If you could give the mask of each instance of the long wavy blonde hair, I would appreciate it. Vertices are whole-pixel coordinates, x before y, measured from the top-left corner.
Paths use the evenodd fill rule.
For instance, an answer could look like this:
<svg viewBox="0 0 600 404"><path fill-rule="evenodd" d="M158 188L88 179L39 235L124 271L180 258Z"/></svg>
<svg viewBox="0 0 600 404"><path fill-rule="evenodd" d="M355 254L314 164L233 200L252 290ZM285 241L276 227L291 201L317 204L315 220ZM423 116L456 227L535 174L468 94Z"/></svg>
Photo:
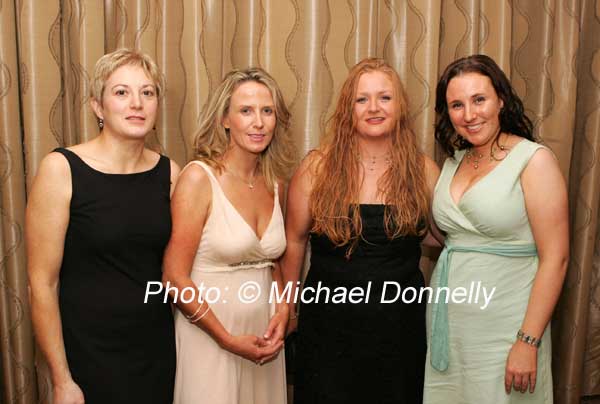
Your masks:
<svg viewBox="0 0 600 404"><path fill-rule="evenodd" d="M259 157L258 167L264 178L268 189L272 192L276 180L288 180L296 160L296 151L293 140L289 132L290 122L290 115L279 87L274 79L263 69L256 67L239 70L233 70L228 73L209 99L201 118L200 128L194 139L195 158L205 162L212 167L220 171L224 168L221 161L230 144L230 137L223 125L223 120L229 110L232 94L242 83L252 81L266 86L269 90L273 99L276 119L276 124L271 142Z"/></svg>
<svg viewBox="0 0 600 404"><path fill-rule="evenodd" d="M342 87L334 114L329 120L327 133L320 150L320 158L315 159L315 175L310 202L310 208L314 222L311 230L318 234L324 234L337 246L348 246L346 256L350 257L362 234L362 223L359 204L359 191L363 179L360 170L359 152L355 120L353 116L358 81L364 73L378 71L387 75L392 80L394 91L393 98L396 103L397 118L391 134L390 166L378 181L379 189L383 190L385 206L384 221L385 231L389 239L409 235L422 235L426 232L429 209L429 192L426 184L424 158L417 145L415 136L411 127L406 96L399 77L395 70L382 59L369 58L363 60L352 68Z"/></svg>

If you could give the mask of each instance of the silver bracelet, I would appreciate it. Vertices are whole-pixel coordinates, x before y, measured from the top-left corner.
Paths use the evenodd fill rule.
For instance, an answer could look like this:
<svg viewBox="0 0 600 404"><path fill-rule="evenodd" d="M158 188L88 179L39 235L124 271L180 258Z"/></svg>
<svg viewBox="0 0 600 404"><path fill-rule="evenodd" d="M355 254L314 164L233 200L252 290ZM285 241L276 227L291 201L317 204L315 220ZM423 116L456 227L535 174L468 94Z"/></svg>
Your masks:
<svg viewBox="0 0 600 404"><path fill-rule="evenodd" d="M187 319L190 320L196 316L199 312L204 304L204 301L202 301L200 305L199 305L194 313L190 315L186 315L184 314Z"/></svg>
<svg viewBox="0 0 600 404"><path fill-rule="evenodd" d="M194 324L200 320L209 312L210 308L211 307L207 305L207 307L205 311L199 317L194 319L189 319L190 323Z"/></svg>
<svg viewBox="0 0 600 404"><path fill-rule="evenodd" d="M519 329L516 336L517 340L519 340L524 342L538 349L541 344L541 339L525 334L521 329L520 329Z"/></svg>

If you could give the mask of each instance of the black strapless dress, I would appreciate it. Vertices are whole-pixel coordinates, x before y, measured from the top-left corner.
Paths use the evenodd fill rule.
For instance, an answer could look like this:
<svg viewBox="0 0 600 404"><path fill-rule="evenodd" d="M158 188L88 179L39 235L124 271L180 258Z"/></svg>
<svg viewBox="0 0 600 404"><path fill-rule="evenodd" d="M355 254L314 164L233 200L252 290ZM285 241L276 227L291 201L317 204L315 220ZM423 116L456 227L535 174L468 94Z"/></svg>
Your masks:
<svg viewBox="0 0 600 404"><path fill-rule="evenodd" d="M294 404L373 403L416 404L422 403L423 380L426 351L425 302L404 303L400 297L394 303L382 303L384 282L395 282L401 286L401 291L411 286L418 293L425 282L418 265L421 253L419 237L402 237L390 240L386 236L383 223L384 205L361 205L360 210L363 222L363 238L348 261L345 257L346 247L336 248L326 236L311 234L311 267L304 286L316 289L326 287L331 290L330 301L325 303L325 293L321 292L318 303L301 303L296 352L294 383ZM355 303L332 303L334 289L339 287L368 289L370 284L369 302L355 295ZM394 284L389 283L384 298L393 301L399 289ZM404 294L408 302L413 296L411 291ZM307 292L306 297L316 296Z"/></svg>

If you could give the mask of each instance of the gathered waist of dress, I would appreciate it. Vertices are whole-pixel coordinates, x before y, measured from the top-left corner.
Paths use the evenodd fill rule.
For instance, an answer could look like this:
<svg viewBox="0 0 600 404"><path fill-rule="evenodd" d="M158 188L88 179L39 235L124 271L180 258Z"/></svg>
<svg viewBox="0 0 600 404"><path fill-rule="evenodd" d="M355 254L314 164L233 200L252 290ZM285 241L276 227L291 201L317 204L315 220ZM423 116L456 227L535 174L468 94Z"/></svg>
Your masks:
<svg viewBox="0 0 600 404"><path fill-rule="evenodd" d="M437 278L437 287L448 289L448 281L450 264L453 253L457 252L468 253L476 253L489 254L513 258L524 257L532 257L537 256L537 249L535 244L495 244L468 246L464 245L454 245L446 240L445 246L440 255L433 275ZM433 368L442 372L447 370L449 365L449 327L448 310L447 305L444 299L448 291L446 291L441 302L436 301L432 303L431 316L431 336L429 345L430 353L430 361Z"/></svg>
<svg viewBox="0 0 600 404"><path fill-rule="evenodd" d="M198 263L194 265L193 271L209 273L220 272L231 272L241 270L249 269L253 269L270 268L275 266L274 261L269 259L265 259L261 260L257 260L241 261L233 263L222 265L217 265L209 263Z"/></svg>

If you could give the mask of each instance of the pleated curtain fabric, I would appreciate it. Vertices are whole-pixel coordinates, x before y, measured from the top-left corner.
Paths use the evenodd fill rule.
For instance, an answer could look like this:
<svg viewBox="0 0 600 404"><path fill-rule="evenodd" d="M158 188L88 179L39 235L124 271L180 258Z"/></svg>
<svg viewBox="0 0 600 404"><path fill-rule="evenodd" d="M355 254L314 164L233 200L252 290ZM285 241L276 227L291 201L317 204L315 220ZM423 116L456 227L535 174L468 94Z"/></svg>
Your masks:
<svg viewBox="0 0 600 404"><path fill-rule="evenodd" d="M43 0L0 0L0 249L0 344L2 403L51 403L51 386L45 364L34 343L29 312L23 226L27 192L41 159L52 149L89 140L99 133L88 103L89 84L95 61L103 54L120 47L134 47L150 54L162 69L167 87L161 102L158 123L148 143L182 164L193 157L192 140L198 126L198 119L210 94L228 70L255 65L270 71L280 85L293 116L292 132L302 154L317 146L349 68L365 56L383 57L397 69L408 93L415 131L423 151L442 162L433 137L435 88L440 73L453 59L480 52L493 57L509 76L535 125L535 134L554 151L569 185L571 229L571 259L566 283L553 322L555 403L578 404L583 396L600 395L600 234L598 226L600 199L600 0Z"/></svg>

